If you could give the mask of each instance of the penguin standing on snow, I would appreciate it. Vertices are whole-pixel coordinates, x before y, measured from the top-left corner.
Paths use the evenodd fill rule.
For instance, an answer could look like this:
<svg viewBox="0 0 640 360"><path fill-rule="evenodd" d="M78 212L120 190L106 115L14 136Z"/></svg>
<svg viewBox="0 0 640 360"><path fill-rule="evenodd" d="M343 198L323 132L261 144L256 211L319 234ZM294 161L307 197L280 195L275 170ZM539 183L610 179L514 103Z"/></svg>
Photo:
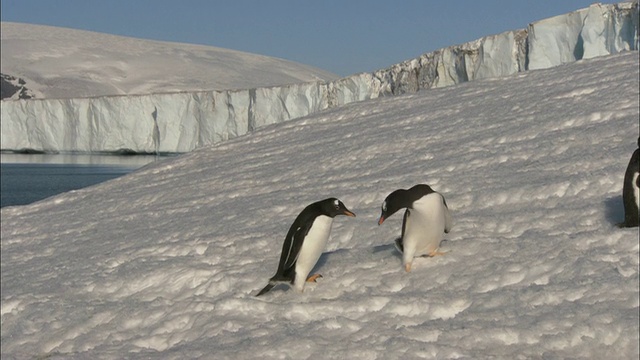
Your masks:
<svg viewBox="0 0 640 360"><path fill-rule="evenodd" d="M340 215L355 217L354 213L347 209L341 201L335 198L330 198L308 205L297 217L291 226L286 236L282 249L280 260L276 274L270 279L268 284L255 296L263 295L279 283L290 283L296 290L303 292L305 282L313 282L322 275L316 274L308 278L310 272L316 264L322 253L329 237L334 217Z"/></svg>
<svg viewBox="0 0 640 360"><path fill-rule="evenodd" d="M638 148L633 153L625 173L623 188L623 200L625 216L624 222L620 225L623 227L639 227L640 188L640 136L638 139Z"/></svg>
<svg viewBox="0 0 640 360"><path fill-rule="evenodd" d="M444 234L449 232L452 226L452 219L444 197L426 184L418 184L407 190L399 188L388 195L382 204L382 211L378 222L379 226L389 217L402 208L406 208L403 220L401 237L396 240L396 246L402 254L405 271L410 273L413 258L417 256L427 256L431 257L444 254L438 250Z"/></svg>

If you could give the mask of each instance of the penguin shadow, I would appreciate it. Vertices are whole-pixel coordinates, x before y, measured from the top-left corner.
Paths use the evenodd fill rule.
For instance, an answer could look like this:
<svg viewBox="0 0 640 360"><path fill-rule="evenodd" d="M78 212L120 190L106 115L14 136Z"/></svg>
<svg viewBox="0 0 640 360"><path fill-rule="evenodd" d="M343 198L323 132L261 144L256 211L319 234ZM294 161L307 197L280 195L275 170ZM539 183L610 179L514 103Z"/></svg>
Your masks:
<svg viewBox="0 0 640 360"><path fill-rule="evenodd" d="M294 291L292 285L285 283L278 283L269 291L270 293L273 292L285 292ZM262 297L258 297L258 299L265 297L263 295Z"/></svg>
<svg viewBox="0 0 640 360"><path fill-rule="evenodd" d="M327 263L329 258L335 255L337 255L341 253L345 253L349 250L345 249L335 249L337 250L327 252L323 252L320 257L316 264L313 268L310 274L318 273L326 264Z"/></svg>
<svg viewBox="0 0 640 360"><path fill-rule="evenodd" d="M372 254L385 253L389 253L387 254L392 255L400 259L402 258L401 254L397 248L396 249L395 243L396 239L392 239L389 244L378 245L373 247Z"/></svg>
<svg viewBox="0 0 640 360"><path fill-rule="evenodd" d="M320 273L321 269L325 266L329 258L337 254L345 253L349 250L346 249L335 249L337 250L322 253L320 257L315 265L312 269L309 275ZM274 291L274 290L283 292L287 292L294 291L291 284L283 283L278 283L269 291Z"/></svg>
<svg viewBox="0 0 640 360"><path fill-rule="evenodd" d="M624 220L624 207L623 203L622 194L617 196L611 197L604 201L605 209L605 217L608 222L615 226L620 227Z"/></svg>
<svg viewBox="0 0 640 360"><path fill-rule="evenodd" d="M386 244L374 246L372 252L374 254L386 252L386 253L390 253L398 259L402 260L402 252L396 245L396 241L401 238L396 238L391 241L390 244ZM443 239L440 244L440 246L450 241L447 239ZM421 257L429 257L428 255L418 256ZM445 252L449 252L452 250L448 250Z"/></svg>

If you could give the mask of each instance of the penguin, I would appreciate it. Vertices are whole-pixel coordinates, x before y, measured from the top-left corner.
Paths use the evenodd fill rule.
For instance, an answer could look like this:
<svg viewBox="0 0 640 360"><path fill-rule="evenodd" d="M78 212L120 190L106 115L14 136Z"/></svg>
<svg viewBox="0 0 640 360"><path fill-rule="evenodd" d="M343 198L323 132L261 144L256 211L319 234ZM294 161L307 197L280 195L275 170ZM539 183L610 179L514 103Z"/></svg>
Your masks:
<svg viewBox="0 0 640 360"><path fill-rule="evenodd" d="M406 208L403 219L401 237L395 240L396 246L403 256L403 264L406 272L410 272L413 258L419 256L426 256L431 257L446 254L438 251L440 243L443 239L444 233L448 233L452 227L452 219L444 197L426 184L418 184L409 189L398 189L389 194L382 203L378 225L382 224L386 219L402 208Z"/></svg>
<svg viewBox="0 0 640 360"><path fill-rule="evenodd" d="M356 217L354 213L347 209L339 199L329 198L311 204L304 208L294 221L285 238L279 263L276 273L269 282L256 296L260 296L266 293L279 283L290 283L297 291L302 292L306 282L314 282L322 275L318 274L308 277L310 272L316 264L322 253L329 237L334 217L338 215L345 215L351 217Z"/></svg>
<svg viewBox="0 0 640 360"><path fill-rule="evenodd" d="M638 139L638 148L633 152L625 173L623 188L623 201L625 217L621 227L639 227L640 188L640 136Z"/></svg>

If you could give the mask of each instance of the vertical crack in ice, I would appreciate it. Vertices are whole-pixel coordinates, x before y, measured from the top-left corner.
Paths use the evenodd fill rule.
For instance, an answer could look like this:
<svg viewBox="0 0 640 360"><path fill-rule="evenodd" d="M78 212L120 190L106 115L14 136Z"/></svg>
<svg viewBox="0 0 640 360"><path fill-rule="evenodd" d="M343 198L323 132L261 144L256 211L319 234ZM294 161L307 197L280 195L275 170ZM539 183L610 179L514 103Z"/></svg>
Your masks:
<svg viewBox="0 0 640 360"><path fill-rule="evenodd" d="M154 106L154 110L151 114L154 122L154 125L152 137L154 146L154 151L157 156L159 154L160 144L160 132L157 120L157 108L158 107Z"/></svg>

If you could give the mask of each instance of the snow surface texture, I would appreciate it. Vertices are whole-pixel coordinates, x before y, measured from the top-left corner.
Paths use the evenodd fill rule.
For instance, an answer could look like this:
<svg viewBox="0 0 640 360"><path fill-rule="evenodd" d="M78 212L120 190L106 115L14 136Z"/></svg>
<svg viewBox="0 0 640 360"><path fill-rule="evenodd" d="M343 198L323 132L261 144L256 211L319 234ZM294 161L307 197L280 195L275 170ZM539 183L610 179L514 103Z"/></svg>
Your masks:
<svg viewBox="0 0 640 360"><path fill-rule="evenodd" d="M548 358L638 359L639 351L639 259L638 228L617 228L623 218L622 191L624 172L639 135L639 54L623 53L510 76L358 103L262 129L251 134L148 165L124 177L28 205L1 209L1 358L181 359L194 358L221 359L276 358L310 359L491 358L517 359ZM276 270L284 237L295 216L309 203L331 196L339 197L358 217L335 219L329 244L314 271L325 276L300 293L280 287L261 297L254 297ZM377 226L381 203L390 191L426 182L446 197L455 224L441 247L446 256L415 259L412 273L405 273L392 241L400 234L401 214Z"/></svg>
<svg viewBox="0 0 640 360"><path fill-rule="evenodd" d="M294 119L357 101L452 85L471 80L510 75L524 70L546 68L581 59L638 49L638 1L613 5L595 4L585 9L533 23L526 29L511 31L436 51L373 73L363 73L328 82L314 82L239 90L165 93L171 87L144 88L148 92L159 91L164 93L133 96L13 101L2 101L1 150L16 150L98 152L117 152L122 150L145 153L164 152L185 152L241 135L266 125ZM128 52L144 52L135 47L151 46L137 40L124 48ZM155 79L136 79L135 84L156 83L160 80ZM192 78L198 78L201 73L197 71ZM166 72L166 67L154 71ZM149 70L155 66L147 63ZM109 54L114 57L123 55Z"/></svg>
<svg viewBox="0 0 640 360"><path fill-rule="evenodd" d="M314 81L336 79L338 75L306 65L276 58L210 46L147 40L73 29L21 23L2 22L1 27L2 50L0 67L2 73L22 78L38 98L74 98L117 95L125 95L206 90L242 89Z"/></svg>

